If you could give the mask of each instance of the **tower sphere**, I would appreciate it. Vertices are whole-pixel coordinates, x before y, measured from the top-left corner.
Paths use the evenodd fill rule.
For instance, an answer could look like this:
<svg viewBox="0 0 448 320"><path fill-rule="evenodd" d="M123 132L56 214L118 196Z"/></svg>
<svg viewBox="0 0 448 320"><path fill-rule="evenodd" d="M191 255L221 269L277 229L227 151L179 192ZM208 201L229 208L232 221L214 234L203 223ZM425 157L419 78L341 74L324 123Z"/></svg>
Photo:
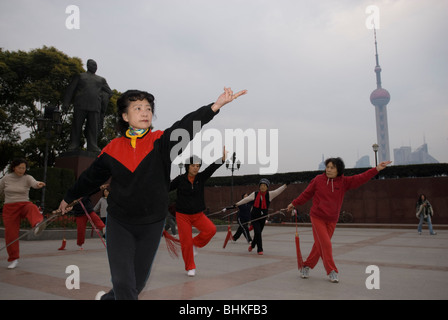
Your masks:
<svg viewBox="0 0 448 320"><path fill-rule="evenodd" d="M379 105L386 105L388 104L390 100L390 96L389 92L385 89L381 88L377 88L371 93L370 98L371 103L376 106Z"/></svg>

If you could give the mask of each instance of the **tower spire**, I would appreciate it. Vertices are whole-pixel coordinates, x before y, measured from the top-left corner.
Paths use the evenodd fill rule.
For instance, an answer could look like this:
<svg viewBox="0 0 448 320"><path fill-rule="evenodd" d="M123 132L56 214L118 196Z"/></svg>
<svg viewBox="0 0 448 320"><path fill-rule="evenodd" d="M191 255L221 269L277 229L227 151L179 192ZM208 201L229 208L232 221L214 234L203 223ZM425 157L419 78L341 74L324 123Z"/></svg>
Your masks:
<svg viewBox="0 0 448 320"><path fill-rule="evenodd" d="M381 88L381 68L379 64L379 59L377 43L376 30L376 29L374 25L374 32L375 48L375 52L376 64L375 69L377 84L377 88Z"/></svg>

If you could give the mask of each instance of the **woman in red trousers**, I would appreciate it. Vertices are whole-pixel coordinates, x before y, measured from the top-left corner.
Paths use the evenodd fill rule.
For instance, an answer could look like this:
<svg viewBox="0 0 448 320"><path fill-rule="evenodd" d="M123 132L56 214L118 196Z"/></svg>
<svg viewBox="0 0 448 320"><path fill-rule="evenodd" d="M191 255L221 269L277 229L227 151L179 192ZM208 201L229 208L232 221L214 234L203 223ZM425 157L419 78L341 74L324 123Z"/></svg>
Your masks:
<svg viewBox="0 0 448 320"><path fill-rule="evenodd" d="M11 243L19 237L20 225L21 219L26 218L30 223L32 227L37 226L34 231L36 235L45 229L45 223L40 224L43 220L43 216L36 205L29 201L29 192L30 188L39 189L45 186L44 182L37 181L31 176L26 173L27 167L27 163L25 159L14 159L10 166L10 173L4 176L0 181L0 196L3 195L5 199L2 213L5 230L5 239L6 245L13 243L7 247L8 259L11 263L7 268L12 269L17 267L19 260L19 241Z"/></svg>
<svg viewBox="0 0 448 320"><path fill-rule="evenodd" d="M329 277L331 282L338 283L338 270L333 259L331 239L337 223L343 200L346 191L356 188L367 182L388 165L391 161L382 162L375 168L370 169L361 174L345 177L343 173L345 166L341 158L330 158L325 161L326 166L325 173L319 175L313 179L305 190L299 197L292 201L288 206L288 211L291 211L296 206L305 204L308 200L313 199L313 204L310 211L314 242L311 252L304 264L301 273L302 278L308 278L310 269L314 268L320 258L322 258L325 269Z"/></svg>
<svg viewBox="0 0 448 320"><path fill-rule="evenodd" d="M204 189L206 180L223 164L226 158L226 153L224 148L222 159L217 160L209 166L203 171L199 173L201 165L201 159L195 156L191 157L185 166L186 173L175 178L171 183L170 190L177 189L176 212L176 218L181 246L182 254L188 276L195 277L196 267L194 257L197 253L197 249L206 246L216 232L216 226L203 212L206 208L204 198ZM193 238L192 233L192 226L199 230L199 234Z"/></svg>
<svg viewBox="0 0 448 320"><path fill-rule="evenodd" d="M95 212L89 196L82 197L83 208L79 203L74 206L71 212L75 216L76 220L77 228L77 243L79 250L83 250L83 245L85 242L85 238L87 223L87 221L91 219L94 225L90 226L96 229L101 232L101 236L105 237L104 236L104 231L105 225L99 216ZM89 217L86 215L89 214Z"/></svg>

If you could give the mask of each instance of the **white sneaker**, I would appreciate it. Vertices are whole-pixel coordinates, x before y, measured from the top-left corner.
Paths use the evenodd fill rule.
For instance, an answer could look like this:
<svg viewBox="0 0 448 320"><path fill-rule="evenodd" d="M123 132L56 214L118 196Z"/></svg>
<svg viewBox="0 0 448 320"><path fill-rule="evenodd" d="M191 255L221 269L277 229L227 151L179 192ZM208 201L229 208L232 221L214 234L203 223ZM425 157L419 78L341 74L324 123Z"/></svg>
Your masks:
<svg viewBox="0 0 448 320"><path fill-rule="evenodd" d="M338 274L334 271L336 270L332 270L329 275L328 275L331 282L333 283L337 283L339 282L338 278Z"/></svg>
<svg viewBox="0 0 448 320"><path fill-rule="evenodd" d="M190 277L194 277L195 275L195 269L192 269L187 271L187 275Z"/></svg>
<svg viewBox="0 0 448 320"><path fill-rule="evenodd" d="M9 269L13 269L17 267L19 260L17 259L13 261L12 262L7 268Z"/></svg>
<svg viewBox="0 0 448 320"><path fill-rule="evenodd" d="M96 294L95 299L96 300L101 300L101 297L107 293L104 291L100 291Z"/></svg>
<svg viewBox="0 0 448 320"><path fill-rule="evenodd" d="M301 277L305 279L309 278L310 268L311 267L305 266L301 269Z"/></svg>

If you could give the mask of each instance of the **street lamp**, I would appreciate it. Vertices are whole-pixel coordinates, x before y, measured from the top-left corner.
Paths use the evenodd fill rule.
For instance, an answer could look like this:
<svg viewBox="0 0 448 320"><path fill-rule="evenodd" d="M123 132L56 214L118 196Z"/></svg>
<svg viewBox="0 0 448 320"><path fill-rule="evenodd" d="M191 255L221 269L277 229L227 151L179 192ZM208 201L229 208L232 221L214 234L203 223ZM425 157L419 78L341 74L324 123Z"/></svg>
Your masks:
<svg viewBox="0 0 448 320"><path fill-rule="evenodd" d="M375 154L375 168L378 164L377 153L379 149L379 145L375 143L375 144L372 145L372 148Z"/></svg>
<svg viewBox="0 0 448 320"><path fill-rule="evenodd" d="M52 136L52 129L58 134L60 134L62 130L61 116L62 114L58 107L45 107L44 113L43 117L37 119L38 131L45 131L45 138L46 142L45 146L44 163L44 167L43 182L46 184L47 173L48 155L49 141ZM42 212L44 212L45 204L45 197L46 185L42 189L41 208Z"/></svg>
<svg viewBox="0 0 448 320"><path fill-rule="evenodd" d="M237 170L239 170L241 166L241 162L238 160L236 160L236 152L234 152L232 156L232 159L231 164L229 160L226 161L226 168L231 170L232 175L231 176L231 202L233 205L233 184L234 186L233 179L234 171ZM236 163L236 167L235 169L235 165Z"/></svg>
<svg viewBox="0 0 448 320"><path fill-rule="evenodd" d="M377 154L379 149L379 145L375 143L375 144L372 145L372 148L375 154L375 167L379 166L378 165L378 163ZM378 175L377 176L376 174L375 179L378 179Z"/></svg>
<svg viewBox="0 0 448 320"><path fill-rule="evenodd" d="M178 165L180 172L180 176L182 174L182 170L184 166L184 165L181 161Z"/></svg>

